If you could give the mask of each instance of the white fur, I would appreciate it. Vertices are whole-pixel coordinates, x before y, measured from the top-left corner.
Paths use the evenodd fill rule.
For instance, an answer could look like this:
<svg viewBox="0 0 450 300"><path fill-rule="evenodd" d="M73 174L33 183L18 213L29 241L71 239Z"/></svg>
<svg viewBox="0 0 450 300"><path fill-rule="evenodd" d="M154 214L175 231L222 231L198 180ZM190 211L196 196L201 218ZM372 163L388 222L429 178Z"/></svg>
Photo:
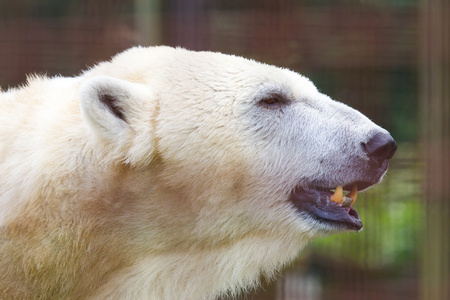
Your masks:
<svg viewBox="0 0 450 300"><path fill-rule="evenodd" d="M212 299L222 293L237 293L240 289L255 286L261 275L271 276L281 267L293 259L306 242L332 230L303 216L286 200L289 193L295 186L320 182L332 187L348 181L355 175L345 171L352 168L363 177L365 170L356 170L357 161L368 159L361 148L374 130L382 130L358 112L321 94L307 78L291 71L232 56L208 52L194 52L166 47L138 48L130 49L74 78L31 77L23 87L3 92L0 96L0 293L4 298L183 299ZM281 94L292 102L280 110L261 106L259 100L273 93ZM118 101L114 104L125 116L120 118L100 100L103 92Z"/></svg>

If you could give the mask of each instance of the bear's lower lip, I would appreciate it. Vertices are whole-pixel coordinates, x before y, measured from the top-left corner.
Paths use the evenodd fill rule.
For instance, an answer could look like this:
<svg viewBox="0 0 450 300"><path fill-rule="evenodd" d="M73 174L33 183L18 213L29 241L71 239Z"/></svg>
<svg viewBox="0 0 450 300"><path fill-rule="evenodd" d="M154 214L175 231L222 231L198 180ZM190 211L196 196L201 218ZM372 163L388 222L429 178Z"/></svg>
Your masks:
<svg viewBox="0 0 450 300"><path fill-rule="evenodd" d="M332 193L329 189L319 188L302 187L298 186L291 193L289 199L298 210L301 213L307 214L308 216L316 221L332 227L338 230L349 230L360 231L363 226L362 222L357 213L352 207L343 207L334 202L330 201L330 196ZM366 188L371 185L367 184L362 186ZM343 187L351 186L350 184Z"/></svg>

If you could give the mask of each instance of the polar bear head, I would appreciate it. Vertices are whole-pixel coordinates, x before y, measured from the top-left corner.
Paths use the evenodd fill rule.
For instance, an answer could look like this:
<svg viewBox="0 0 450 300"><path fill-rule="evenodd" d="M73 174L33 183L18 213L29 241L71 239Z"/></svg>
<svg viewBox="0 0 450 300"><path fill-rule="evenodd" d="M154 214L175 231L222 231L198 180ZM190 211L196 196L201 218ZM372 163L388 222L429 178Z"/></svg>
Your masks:
<svg viewBox="0 0 450 300"><path fill-rule="evenodd" d="M351 204L356 198L356 189L363 190L380 182L396 149L396 143L388 133L359 112L320 93L309 79L292 71L234 56L208 52L195 52L165 47L152 48L133 48L90 70L81 76L80 99L82 116L89 130L90 139L103 162L125 166L127 175L118 183L130 206L139 203L133 213L133 225L141 228L152 247L189 247L210 248L236 244L242 239L281 241L279 249L291 247L290 257L308 240L321 235L346 230L360 231L363 224ZM332 196L334 189L353 190L349 197ZM283 261L282 254L276 254L278 260Z"/></svg>
<svg viewBox="0 0 450 300"><path fill-rule="evenodd" d="M263 229L279 222L311 235L342 230L361 230L362 224L355 210L330 200L331 190L341 186L350 191L354 186L362 190L380 181L397 146L387 131L376 125L359 112L320 93L309 79L292 71L233 56L208 52L193 52L182 49L160 47L151 49L135 48L119 55L109 63L101 64L86 74L88 78L81 87L82 113L94 133L104 143L106 156L113 154L114 158L140 169L153 169L158 183L166 189L175 191L199 213L205 213L213 224L242 218L241 222ZM232 232L237 229L230 223ZM150 197L146 201L156 201Z"/></svg>

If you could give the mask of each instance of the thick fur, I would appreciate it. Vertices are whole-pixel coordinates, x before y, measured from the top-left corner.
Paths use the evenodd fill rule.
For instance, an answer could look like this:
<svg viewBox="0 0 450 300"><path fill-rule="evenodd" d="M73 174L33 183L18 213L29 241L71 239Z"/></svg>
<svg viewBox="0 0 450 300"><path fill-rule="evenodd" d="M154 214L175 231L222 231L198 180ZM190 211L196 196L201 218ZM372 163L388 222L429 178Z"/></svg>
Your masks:
<svg viewBox="0 0 450 300"><path fill-rule="evenodd" d="M298 185L321 184L332 187L367 175L361 163L368 160L360 145L381 129L358 112L321 94L307 78L291 71L232 56L207 52L194 52L166 47L132 48L74 78L33 76L22 87L1 92L0 100L0 298L8 299L212 299L222 293L237 293L240 289L255 286L261 275L270 276L294 258L308 240L337 230L304 216L288 200L288 194ZM260 100L275 96L290 102L272 105Z"/></svg>

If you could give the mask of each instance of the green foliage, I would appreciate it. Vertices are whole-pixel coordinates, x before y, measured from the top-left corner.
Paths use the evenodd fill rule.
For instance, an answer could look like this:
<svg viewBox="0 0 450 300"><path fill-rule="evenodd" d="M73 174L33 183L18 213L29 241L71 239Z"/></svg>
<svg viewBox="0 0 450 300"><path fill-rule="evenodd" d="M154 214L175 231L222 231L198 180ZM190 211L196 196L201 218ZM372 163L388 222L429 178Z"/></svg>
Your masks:
<svg viewBox="0 0 450 300"><path fill-rule="evenodd" d="M409 141L407 142L417 141L419 132L418 123L419 125L418 104L418 75L415 70L403 69L398 69L387 74L386 79L387 84L386 88L388 93L387 109L388 113L387 117L389 121L391 134L400 142Z"/></svg>

